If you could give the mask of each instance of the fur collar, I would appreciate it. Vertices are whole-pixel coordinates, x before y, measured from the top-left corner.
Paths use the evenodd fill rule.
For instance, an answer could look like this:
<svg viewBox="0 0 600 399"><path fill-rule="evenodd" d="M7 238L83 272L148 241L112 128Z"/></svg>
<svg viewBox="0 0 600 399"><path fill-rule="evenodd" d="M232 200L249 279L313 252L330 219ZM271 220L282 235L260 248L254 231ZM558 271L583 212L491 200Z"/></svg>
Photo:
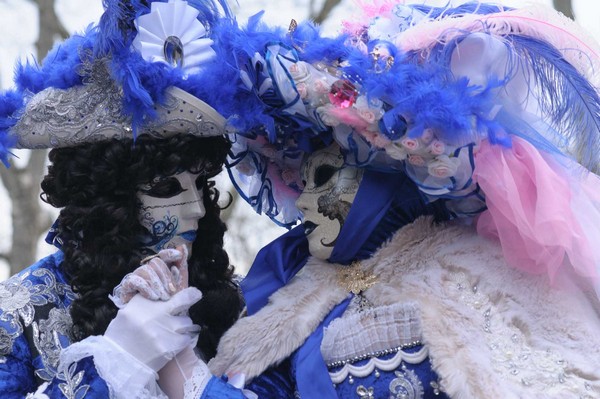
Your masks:
<svg viewBox="0 0 600 399"><path fill-rule="evenodd" d="M577 288L574 282L564 281L570 289L557 290L549 287L548 281L543 277L526 275L505 265L499 245L478 236L471 227L448 224L433 225L430 218L422 218L400 230L371 258L362 262L362 267L378 276L380 282L367 290L365 295L373 303L383 306L398 303L415 303L420 310L423 340L429 349L430 357L445 392L452 398L578 397L584 394L595 396L600 394L600 338L596 338L600 329L598 301ZM301 272L287 285L271 296L268 304L255 315L241 319L225 334L220 343L217 356L209 365L216 376L233 369L252 379L271 366L279 363L297 349L332 309L349 294L337 284L336 269L342 266L311 258Z"/></svg>

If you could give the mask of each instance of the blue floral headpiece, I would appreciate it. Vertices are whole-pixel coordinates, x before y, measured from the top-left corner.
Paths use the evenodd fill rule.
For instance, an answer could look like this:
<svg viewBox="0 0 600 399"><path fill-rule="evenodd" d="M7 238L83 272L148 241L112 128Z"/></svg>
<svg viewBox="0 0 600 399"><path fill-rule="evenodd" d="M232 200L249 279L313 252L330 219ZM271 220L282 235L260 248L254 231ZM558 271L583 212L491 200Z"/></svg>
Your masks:
<svg viewBox="0 0 600 399"><path fill-rule="evenodd" d="M485 194L474 178L477 155L483 143L499 148L511 148L514 138L518 136L546 154L573 156L588 169L595 170L600 138L600 99L597 90L600 49L571 20L543 6L514 9L477 2L451 7L406 6L395 2L381 0L364 7L359 20L344 23L344 33L334 40L321 37L315 29L305 25L292 25L286 34L257 46L248 46L235 54L241 91L251 93L259 100L261 118L247 119L238 112L231 122L237 129L229 162L230 174L239 191L257 212L269 215L275 222L290 227L302 216L293 203L303 188L299 172L303 157L336 141L346 154L346 164L392 173L406 173L429 201L446 199L449 211L456 217L476 215L486 209ZM251 21L247 35L260 23Z"/></svg>

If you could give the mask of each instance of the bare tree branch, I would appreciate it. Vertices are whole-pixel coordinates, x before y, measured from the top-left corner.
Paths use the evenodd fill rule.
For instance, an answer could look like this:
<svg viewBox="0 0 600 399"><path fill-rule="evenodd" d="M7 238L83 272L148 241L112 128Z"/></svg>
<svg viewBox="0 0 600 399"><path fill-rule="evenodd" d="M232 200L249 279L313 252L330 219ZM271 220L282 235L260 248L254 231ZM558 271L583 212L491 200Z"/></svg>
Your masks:
<svg viewBox="0 0 600 399"><path fill-rule="evenodd" d="M69 34L59 19L55 11L55 0L35 0L35 2L38 6L40 19L40 33L36 44L37 48L38 60L41 60L53 46L57 35L62 39L68 38Z"/></svg>
<svg viewBox="0 0 600 399"><path fill-rule="evenodd" d="M555 9L561 12L566 16L574 20L575 18L573 11L572 2L571 0L553 0L553 4Z"/></svg>
<svg viewBox="0 0 600 399"><path fill-rule="evenodd" d="M11 252L0 255L0 259L5 259L11 267L11 275L28 266L35 261L38 237L51 226L51 216L41 208L39 197L39 183L44 173L47 151L33 151L25 167L17 167L13 165L10 169L0 168L0 175L9 195L12 205L12 217L13 231ZM33 2L39 6L40 24L39 36L36 44L39 61L48 53L57 38L66 38L68 33L59 19L55 11L55 0L34 0Z"/></svg>
<svg viewBox="0 0 600 399"><path fill-rule="evenodd" d="M318 13L313 14L312 15L313 11L311 6L311 18L316 22L314 23L320 24L324 22L328 17L333 9L342 1L340 0L326 0L322 8Z"/></svg>

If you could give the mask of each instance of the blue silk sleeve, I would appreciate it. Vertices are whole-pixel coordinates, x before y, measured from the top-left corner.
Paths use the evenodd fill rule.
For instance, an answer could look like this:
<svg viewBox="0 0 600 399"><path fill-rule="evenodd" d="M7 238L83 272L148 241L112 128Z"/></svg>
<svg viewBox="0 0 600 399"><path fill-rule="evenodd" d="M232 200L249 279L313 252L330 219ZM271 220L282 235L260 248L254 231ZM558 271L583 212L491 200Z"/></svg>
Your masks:
<svg viewBox="0 0 600 399"><path fill-rule="evenodd" d="M276 367L272 367L259 376L253 379L247 386L248 389L257 394L259 398L282 399L294 398L295 390L295 385L293 382L290 361L288 359Z"/></svg>
<svg viewBox="0 0 600 399"><path fill-rule="evenodd" d="M213 376L208 383L200 399L245 399L245 397L241 390L236 388L229 384L224 380Z"/></svg>
<svg viewBox="0 0 600 399"><path fill-rule="evenodd" d="M295 389L291 379L291 372L289 360L285 360L281 365L269 369L259 376L253 379L245 388L258 395L258 399L286 399L293 398ZM209 383L200 399L245 399L243 393L229 384L223 379L213 377Z"/></svg>

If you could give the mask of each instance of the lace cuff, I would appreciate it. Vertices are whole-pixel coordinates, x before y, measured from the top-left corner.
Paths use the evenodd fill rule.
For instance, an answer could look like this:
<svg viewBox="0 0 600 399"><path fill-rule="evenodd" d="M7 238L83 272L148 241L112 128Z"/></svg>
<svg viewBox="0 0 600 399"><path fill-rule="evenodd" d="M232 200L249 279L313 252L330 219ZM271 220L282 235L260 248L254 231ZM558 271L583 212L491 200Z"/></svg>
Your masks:
<svg viewBox="0 0 600 399"><path fill-rule="evenodd" d="M192 373L191 377L187 379L184 385L184 399L195 399L200 398L206 387L212 375L207 365L203 362L198 362Z"/></svg>
<svg viewBox="0 0 600 399"><path fill-rule="evenodd" d="M258 396L250 390L243 389L245 385L245 378L243 374L239 374L233 377L227 382L218 378L213 376L208 367L204 362L200 362L194 369L192 376L184 383L184 399L210 399L214 398L225 399L235 399L239 398L252 399L258 399ZM209 388L208 386L212 379L213 383Z"/></svg>
<svg viewBox="0 0 600 399"><path fill-rule="evenodd" d="M91 336L81 341L73 344L63 350L60 357L59 372L67 369L69 365L87 357L93 356L94 364L99 375L106 383L109 389L111 399L167 399L160 389L157 383L157 374L147 366L140 362L107 337L101 336Z"/></svg>

